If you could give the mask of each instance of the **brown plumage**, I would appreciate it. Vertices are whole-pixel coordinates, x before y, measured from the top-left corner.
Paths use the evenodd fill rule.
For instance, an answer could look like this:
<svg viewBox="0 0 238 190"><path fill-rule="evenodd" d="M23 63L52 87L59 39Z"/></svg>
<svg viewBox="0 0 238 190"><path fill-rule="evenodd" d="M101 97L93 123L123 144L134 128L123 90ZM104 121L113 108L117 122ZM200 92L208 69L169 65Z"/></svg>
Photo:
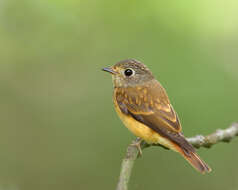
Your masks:
<svg viewBox="0 0 238 190"><path fill-rule="evenodd" d="M179 153L196 169L202 173L211 171L208 165L203 161L199 157L196 153L194 147L190 145L181 132L181 125L178 117L170 102L165 90L162 86L153 76L150 70L143 64L135 60L124 60L109 68L104 69L112 73L114 88L114 96L113 96L115 108L119 116L128 129L137 136L140 137L149 143L158 143Z"/></svg>

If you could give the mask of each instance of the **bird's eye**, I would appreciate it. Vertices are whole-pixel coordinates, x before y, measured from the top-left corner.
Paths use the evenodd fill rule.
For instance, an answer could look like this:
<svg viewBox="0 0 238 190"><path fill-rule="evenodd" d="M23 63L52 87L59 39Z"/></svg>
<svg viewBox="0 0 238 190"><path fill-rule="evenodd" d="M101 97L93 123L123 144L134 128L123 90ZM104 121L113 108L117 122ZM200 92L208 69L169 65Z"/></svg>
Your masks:
<svg viewBox="0 0 238 190"><path fill-rule="evenodd" d="M134 70L130 69L126 69L124 72L125 76L129 76L128 77L133 75L134 74Z"/></svg>

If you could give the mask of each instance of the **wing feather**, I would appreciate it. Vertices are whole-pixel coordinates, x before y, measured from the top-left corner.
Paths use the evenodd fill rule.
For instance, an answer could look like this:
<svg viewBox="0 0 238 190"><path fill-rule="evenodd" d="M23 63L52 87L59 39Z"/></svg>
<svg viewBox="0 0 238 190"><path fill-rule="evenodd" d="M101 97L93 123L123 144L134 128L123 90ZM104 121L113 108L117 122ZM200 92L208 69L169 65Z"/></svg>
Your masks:
<svg viewBox="0 0 238 190"><path fill-rule="evenodd" d="M116 99L121 110L125 110L125 108L135 115L140 115L147 116L153 123L153 125L159 128L161 127L165 128L170 131L179 132L181 131L181 125L178 117L172 106L169 101L168 97L165 91L162 86L157 83L155 86L149 87L148 86L136 88L130 88L122 89L118 88L115 95Z"/></svg>

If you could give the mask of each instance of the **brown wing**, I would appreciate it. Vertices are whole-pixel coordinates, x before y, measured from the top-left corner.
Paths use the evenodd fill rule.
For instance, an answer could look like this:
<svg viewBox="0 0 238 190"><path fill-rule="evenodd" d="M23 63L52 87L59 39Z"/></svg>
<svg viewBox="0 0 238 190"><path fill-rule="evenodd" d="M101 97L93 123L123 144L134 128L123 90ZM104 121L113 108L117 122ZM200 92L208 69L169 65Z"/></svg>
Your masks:
<svg viewBox="0 0 238 190"><path fill-rule="evenodd" d="M177 115L169 101L168 97L163 87L156 81L151 84L146 86L140 87L132 87L134 88L129 87L125 89L118 88L115 92L115 96L118 104L122 112L131 116L138 121L141 122L155 131L161 135L169 139L175 143L185 148L185 150L194 151L193 147L189 144L180 132L181 130L181 126Z"/></svg>
<svg viewBox="0 0 238 190"><path fill-rule="evenodd" d="M181 126L177 115L169 101L168 97L163 87L156 81L155 82L143 87L139 87L117 88L115 96L119 105L123 111L122 107L126 107L127 110L133 114L138 115L145 116L157 127L161 127L165 128L170 131L179 132L181 131Z"/></svg>

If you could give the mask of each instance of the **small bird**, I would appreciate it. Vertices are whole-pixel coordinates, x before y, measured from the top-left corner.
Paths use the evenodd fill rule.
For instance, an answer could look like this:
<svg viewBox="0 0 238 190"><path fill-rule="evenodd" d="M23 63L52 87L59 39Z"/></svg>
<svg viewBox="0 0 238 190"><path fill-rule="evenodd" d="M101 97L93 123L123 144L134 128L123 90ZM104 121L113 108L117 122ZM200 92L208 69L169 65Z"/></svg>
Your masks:
<svg viewBox="0 0 238 190"><path fill-rule="evenodd" d="M152 73L145 65L138 61L133 59L127 59L129 60L124 60L117 63L111 67L103 68L103 71L109 72L112 76L114 88L113 99L115 110L126 127L136 136L150 144L159 144L167 148L179 153L197 170L202 173L210 172L211 170L209 166L197 155L193 146L185 138L181 131L181 125L177 114L172 106L165 90L159 82L154 77Z"/></svg>

